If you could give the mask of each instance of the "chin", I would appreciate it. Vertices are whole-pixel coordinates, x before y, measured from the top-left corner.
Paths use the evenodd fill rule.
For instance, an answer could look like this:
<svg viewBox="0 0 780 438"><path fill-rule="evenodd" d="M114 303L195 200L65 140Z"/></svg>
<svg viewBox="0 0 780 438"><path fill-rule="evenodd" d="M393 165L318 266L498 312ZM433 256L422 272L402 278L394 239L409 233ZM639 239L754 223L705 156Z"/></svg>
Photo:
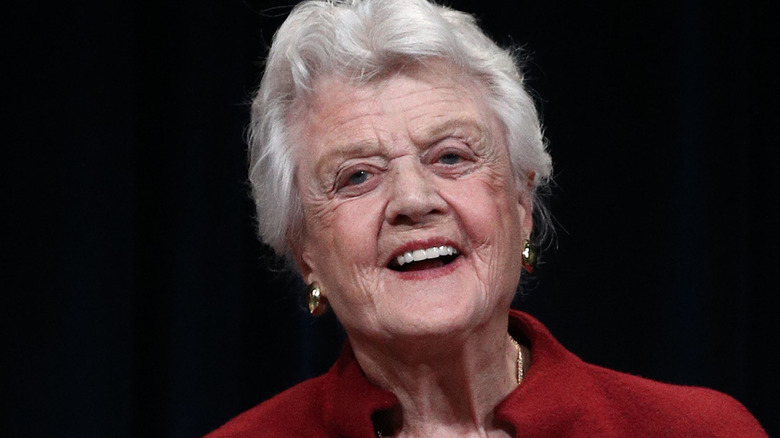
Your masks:
<svg viewBox="0 0 780 438"><path fill-rule="evenodd" d="M450 292L440 293L434 292L414 301L408 305L396 309L391 313L395 315L387 315L387 322L386 331L394 337L427 338L431 337L436 338L456 336L460 334L467 334L489 323L491 318L495 316L495 308L482 300L475 297L456 296Z"/></svg>

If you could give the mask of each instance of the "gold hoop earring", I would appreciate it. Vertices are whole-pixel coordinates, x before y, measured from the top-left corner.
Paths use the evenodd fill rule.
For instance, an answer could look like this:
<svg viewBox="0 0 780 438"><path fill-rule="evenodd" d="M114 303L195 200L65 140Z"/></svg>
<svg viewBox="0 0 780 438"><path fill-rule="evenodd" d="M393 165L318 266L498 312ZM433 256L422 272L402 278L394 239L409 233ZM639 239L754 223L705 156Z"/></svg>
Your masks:
<svg viewBox="0 0 780 438"><path fill-rule="evenodd" d="M528 239L524 240L524 248L522 252L522 266L528 273L533 273L536 262L536 253L532 247Z"/></svg>
<svg viewBox="0 0 780 438"><path fill-rule="evenodd" d="M327 298L321 294L320 283L314 282L308 286L308 308L311 315L317 316L322 315L327 309Z"/></svg>

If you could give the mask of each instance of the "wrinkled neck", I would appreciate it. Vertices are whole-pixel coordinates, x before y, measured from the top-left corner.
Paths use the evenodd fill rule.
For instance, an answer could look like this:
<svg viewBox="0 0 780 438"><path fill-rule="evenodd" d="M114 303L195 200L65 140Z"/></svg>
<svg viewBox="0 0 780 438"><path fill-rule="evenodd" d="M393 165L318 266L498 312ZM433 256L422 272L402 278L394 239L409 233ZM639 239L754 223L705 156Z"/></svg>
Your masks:
<svg viewBox="0 0 780 438"><path fill-rule="evenodd" d="M517 350L507 333L506 320L494 324L478 328L466 334L446 334L415 339L392 339L381 342L350 338L355 355L368 379L379 386L394 393L400 404L387 416L395 436L505 436L501 425L494 423L493 410L517 385Z"/></svg>

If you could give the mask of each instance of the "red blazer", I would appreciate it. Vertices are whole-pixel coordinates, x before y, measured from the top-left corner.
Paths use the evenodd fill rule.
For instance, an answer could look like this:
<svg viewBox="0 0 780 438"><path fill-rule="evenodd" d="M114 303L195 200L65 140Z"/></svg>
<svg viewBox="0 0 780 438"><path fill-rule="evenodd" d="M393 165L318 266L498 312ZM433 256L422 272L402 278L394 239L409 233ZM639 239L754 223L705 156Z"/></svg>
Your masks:
<svg viewBox="0 0 780 438"><path fill-rule="evenodd" d="M665 384L587 364L561 346L540 322L523 312L511 311L509 332L514 336L527 342L532 351L532 363L520 385L495 408L495 418L512 425L518 437L768 437L756 420L739 402L724 394L708 389ZM388 409L398 402L394 395L375 386L366 380L347 342L339 359L326 374L304 382L243 413L207 436L207 438L236 437L340 437L371 438L376 436L371 416L375 411Z"/></svg>

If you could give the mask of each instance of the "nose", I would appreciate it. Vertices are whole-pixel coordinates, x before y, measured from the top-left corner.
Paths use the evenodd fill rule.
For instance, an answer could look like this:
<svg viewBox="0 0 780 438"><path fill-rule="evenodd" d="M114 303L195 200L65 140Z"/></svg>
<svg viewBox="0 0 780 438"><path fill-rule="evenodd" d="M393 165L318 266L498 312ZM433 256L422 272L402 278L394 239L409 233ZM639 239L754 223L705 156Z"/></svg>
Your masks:
<svg viewBox="0 0 780 438"><path fill-rule="evenodd" d="M438 191L436 183L436 176L426 169L423 164L410 159L406 162L398 163L391 176L390 187L390 198L385 210L386 222L392 225L413 225L423 223L447 211L447 204Z"/></svg>

